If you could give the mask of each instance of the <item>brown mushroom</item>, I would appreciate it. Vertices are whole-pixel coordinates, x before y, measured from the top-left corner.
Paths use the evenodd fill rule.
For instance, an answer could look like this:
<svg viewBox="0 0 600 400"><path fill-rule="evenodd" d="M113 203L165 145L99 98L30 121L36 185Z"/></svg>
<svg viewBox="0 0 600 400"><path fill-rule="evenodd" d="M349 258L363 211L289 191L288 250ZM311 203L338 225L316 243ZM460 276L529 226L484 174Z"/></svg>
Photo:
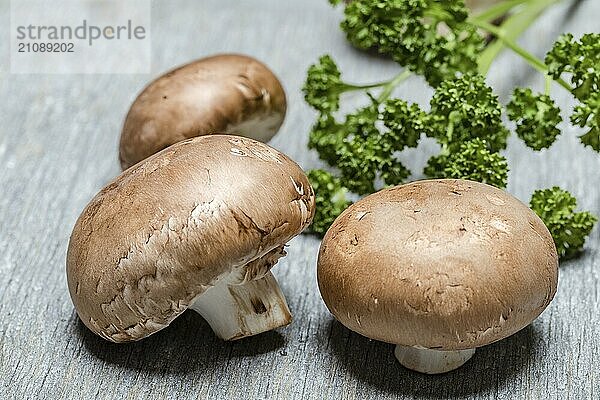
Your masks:
<svg viewBox="0 0 600 400"><path fill-rule="evenodd" d="M227 135L210 135L179 142L124 172L96 195L83 211L76 223L69 243L66 266L69 290L78 315L86 326L105 339L116 342L139 340L163 328L188 308L198 311L208 322L219 337L228 340L238 339L289 324L291 318L286 302L270 269L285 254L284 245L311 223L314 212L314 193L303 171L288 157L265 144L250 139Z"/></svg>
<svg viewBox="0 0 600 400"><path fill-rule="evenodd" d="M515 198L501 190L485 184L461 180L427 180L387 189L366 197L345 210L331 226L321 245L318 262L318 283L324 301L331 312L346 327L367 337L397 345L395 355L404 366L425 373L442 373L457 368L472 356L476 348L504 338L522 329L538 316L552 300L557 287L558 261L555 245L546 227L532 210Z"/></svg>
<svg viewBox="0 0 600 400"><path fill-rule="evenodd" d="M255 59L245 55L223 54L197 60L166 73L148 85L139 95L131 106L124 123L120 141L120 161L123 170L155 153L177 142L188 138L216 133L240 135L264 142L268 141L276 134L284 120L286 109L286 99L284 89L275 75L262 63Z"/></svg>

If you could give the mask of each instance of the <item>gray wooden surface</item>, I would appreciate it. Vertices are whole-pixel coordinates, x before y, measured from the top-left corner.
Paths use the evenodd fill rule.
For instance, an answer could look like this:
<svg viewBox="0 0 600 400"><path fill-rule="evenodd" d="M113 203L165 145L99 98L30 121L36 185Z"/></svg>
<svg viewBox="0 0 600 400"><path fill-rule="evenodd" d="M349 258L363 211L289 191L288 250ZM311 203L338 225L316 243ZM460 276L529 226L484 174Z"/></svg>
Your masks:
<svg viewBox="0 0 600 400"><path fill-rule="evenodd" d="M70 231L81 209L102 186L118 173L117 146L122 119L132 100L151 75L10 75L8 68L8 0L0 1L1 60L0 71L0 257L0 398L164 398L341 399L396 398L600 399L600 230L596 228L582 257L562 265L558 292L553 303L533 324L506 340L481 348L466 366L449 374L430 377L404 370L393 358L393 345L371 341L351 332L332 319L319 297L314 270L319 240L305 235L291 241L289 255L274 268L295 318L291 326L234 343L220 342L200 317L189 311L162 332L136 344L114 345L92 335L78 320L67 292L64 269L66 248ZM334 55L350 81L370 81L396 74L395 64L350 49L337 26L341 13L330 8L325 0L285 1L281 0L155 1L152 11L153 75L189 60L218 52L243 52L265 60L282 79L289 97L289 112L283 129L271 143L308 168L321 165L315 155L306 150L307 132L315 117L303 102L300 89L307 66L326 51ZM576 194L582 207L600 213L600 156L578 144L577 131L566 127L562 138L549 150L535 155L514 139L507 154L512 171L508 190L526 202L534 188L561 185ZM559 32L567 30L576 34L599 30L600 2L588 0L571 12L564 4L552 9L527 34L522 43L541 56ZM542 88L542 78L508 53L495 63L490 81L505 101L513 84L528 84ZM418 79L412 79L398 93L425 104L430 94ZM428 142L418 151L407 152L403 157L417 170L436 147ZM568 95L556 86L555 99L567 110L572 106Z"/></svg>

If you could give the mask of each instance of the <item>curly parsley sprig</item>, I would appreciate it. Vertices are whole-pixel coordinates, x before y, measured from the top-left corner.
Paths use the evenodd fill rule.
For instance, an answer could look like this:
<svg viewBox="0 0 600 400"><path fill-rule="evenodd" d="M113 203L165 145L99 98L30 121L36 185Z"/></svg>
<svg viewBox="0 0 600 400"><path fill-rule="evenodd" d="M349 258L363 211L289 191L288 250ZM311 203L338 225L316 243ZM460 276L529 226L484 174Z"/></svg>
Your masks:
<svg viewBox="0 0 600 400"><path fill-rule="evenodd" d="M575 98L579 100L580 104L576 106L570 118L572 123L589 129L587 133L580 136L581 142L600 153L600 97L599 93L600 89L600 34L584 34L579 40L575 40L572 34L565 34L560 37L545 58L545 64L550 75L556 80L560 79L564 75L570 76L570 81L573 86L571 90Z"/></svg>
<svg viewBox="0 0 600 400"><path fill-rule="evenodd" d="M304 90L306 102L318 111L319 116L309 136L309 147L334 169L334 173L319 171L309 173L323 207L315 218L314 233L324 234L329 225L348 203L345 196L343 201L330 202L342 193L368 194L385 185L396 185L406 180L411 173L397 157L407 147L417 147L422 136L433 138L442 146L440 153L430 158L423 173L431 177L472 179L505 188L508 177L508 163L500 152L505 149L510 132L501 119L504 111L516 125L516 134L531 148L537 151L550 147L560 134L561 112L550 96L552 80L569 91L578 102L570 118L571 123L588 130L580 137L583 144L600 151L600 34L587 34L577 40L570 34L562 35L543 61L516 43L518 37L549 6L562 0L505 0L474 16L469 14L462 0L354 0L345 2L342 28L352 44L361 49L373 49L392 58L405 68L393 79L373 84L359 85L345 82L332 56L325 55L309 68ZM530 88L516 88L506 108L501 105L484 78L493 61L504 47L510 49L546 77L546 93L534 93ZM565 257L577 253L596 220L590 213L575 213L569 218L557 211L559 217L544 219L550 227L559 219L567 230L551 229L561 255ZM412 74L422 75L434 90L428 112L402 99L389 98L393 90ZM575 199L553 187L551 192L536 192L532 201L536 211L546 210L548 215L559 209L573 211ZM364 91L370 99L369 104L344 116L339 115L341 94L352 91ZM508 13L499 27L493 21ZM492 35L493 41L485 40L483 34ZM339 0L329 0L334 6L343 2Z"/></svg>
<svg viewBox="0 0 600 400"><path fill-rule="evenodd" d="M509 132L503 124L501 117L502 113L502 107L490 87L486 85L483 77L479 75L472 75L468 74L461 77L444 81L436 90L430 102L431 109L429 115L428 124L430 128L429 136L433 137L443 146L452 150L467 141L476 138L481 138L485 140L490 150L496 152L506 148L506 143Z"/></svg>
<svg viewBox="0 0 600 400"><path fill-rule="evenodd" d="M446 79L454 76L460 71L477 71L477 55L483 49L485 42L475 26L467 22L468 11L462 0L431 1L425 0L354 0L345 6L344 12L345 16L341 26L350 42L355 46L362 49L374 48L381 53L389 56L401 65L412 71L425 77L432 86L436 86Z"/></svg>
<svg viewBox="0 0 600 400"><path fill-rule="evenodd" d="M588 212L574 212L578 202L570 193L556 186L549 189L541 190L536 190L533 194L530 202L530 206L539 216L548 228L555 242L559 256L564 259L571 258L581 251L587 237L590 233L594 225L597 221L597 217Z"/></svg>
<svg viewBox="0 0 600 400"><path fill-rule="evenodd" d="M560 132L557 126L562 120L560 114L560 110L549 96L540 94L534 94L530 88L516 88L510 102L507 106L507 113L509 118L513 121L517 122L516 133L531 149L538 150L548 148L553 144Z"/></svg>
<svg viewBox="0 0 600 400"><path fill-rule="evenodd" d="M508 164L504 156L499 153L490 151L489 146L484 139L476 138L475 139L462 143L455 151L432 157L425 168L424 173L431 178L462 179L467 179L489 184L501 188L506 188L508 176Z"/></svg>
<svg viewBox="0 0 600 400"><path fill-rule="evenodd" d="M319 234L324 234L335 219L342 211L353 203L347 198L348 190L341 184L341 180L330 173L321 169L315 169L308 172L308 176L315 191L315 215L310 230Z"/></svg>

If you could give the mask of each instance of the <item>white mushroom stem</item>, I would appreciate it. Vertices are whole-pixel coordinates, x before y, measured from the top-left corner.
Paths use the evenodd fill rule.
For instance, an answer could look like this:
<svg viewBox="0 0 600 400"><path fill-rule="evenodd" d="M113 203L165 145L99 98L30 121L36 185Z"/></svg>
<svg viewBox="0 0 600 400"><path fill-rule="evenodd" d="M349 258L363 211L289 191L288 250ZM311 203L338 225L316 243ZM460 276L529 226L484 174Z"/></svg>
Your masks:
<svg viewBox="0 0 600 400"><path fill-rule="evenodd" d="M235 340L254 335L291 323L291 315L284 297L272 273L268 272L263 278L242 284L229 284L227 277L222 281L202 294L190 307L205 318L217 336L225 340Z"/></svg>
<svg viewBox="0 0 600 400"><path fill-rule="evenodd" d="M254 335L286 325L291 322L291 315L285 299L274 276L269 270L285 252L282 246L236 270L227 276L219 280L216 285L206 290L191 304L190 308L201 314L210 325L217 336L225 340L235 340Z"/></svg>
<svg viewBox="0 0 600 400"><path fill-rule="evenodd" d="M471 358L475 352L475 348L471 349L451 351L445 351L420 348L397 345L394 353L399 362L406 368L427 374L438 374L451 371L461 366Z"/></svg>

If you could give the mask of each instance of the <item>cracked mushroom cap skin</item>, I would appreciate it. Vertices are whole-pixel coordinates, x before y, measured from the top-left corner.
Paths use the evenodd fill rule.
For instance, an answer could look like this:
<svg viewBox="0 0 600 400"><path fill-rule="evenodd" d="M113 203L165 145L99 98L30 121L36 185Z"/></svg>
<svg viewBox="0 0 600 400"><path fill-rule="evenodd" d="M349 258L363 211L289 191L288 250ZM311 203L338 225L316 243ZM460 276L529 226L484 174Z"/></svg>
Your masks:
<svg viewBox="0 0 600 400"><path fill-rule="evenodd" d="M286 97L283 87L275 75L262 63L252 57L234 54L223 54L197 60L166 73L151 83L141 92L132 105L126 117L120 138L120 162L123 170L159 151L177 142L193 137L217 133L240 135L267 143L277 132L282 124L286 113Z"/></svg>
<svg viewBox="0 0 600 400"><path fill-rule="evenodd" d="M370 338L400 345L439 350L462 350L482 346L512 335L533 321L548 305L556 292L558 273L557 253L550 233L536 214L520 201L503 191L488 185L464 180L426 180L390 188L368 196L351 206L338 217L325 236L320 249L318 264L318 284L324 301L331 312L345 327Z"/></svg>
<svg viewBox="0 0 600 400"><path fill-rule="evenodd" d="M314 193L302 169L288 157L265 144L241 137L226 135L211 135L179 142L124 172L96 195L86 207L75 224L69 243L66 267L69 290L78 315L87 327L105 339L116 342L139 340L167 326L220 277L282 246L311 223L314 212ZM250 275L259 271L245 271Z"/></svg>

